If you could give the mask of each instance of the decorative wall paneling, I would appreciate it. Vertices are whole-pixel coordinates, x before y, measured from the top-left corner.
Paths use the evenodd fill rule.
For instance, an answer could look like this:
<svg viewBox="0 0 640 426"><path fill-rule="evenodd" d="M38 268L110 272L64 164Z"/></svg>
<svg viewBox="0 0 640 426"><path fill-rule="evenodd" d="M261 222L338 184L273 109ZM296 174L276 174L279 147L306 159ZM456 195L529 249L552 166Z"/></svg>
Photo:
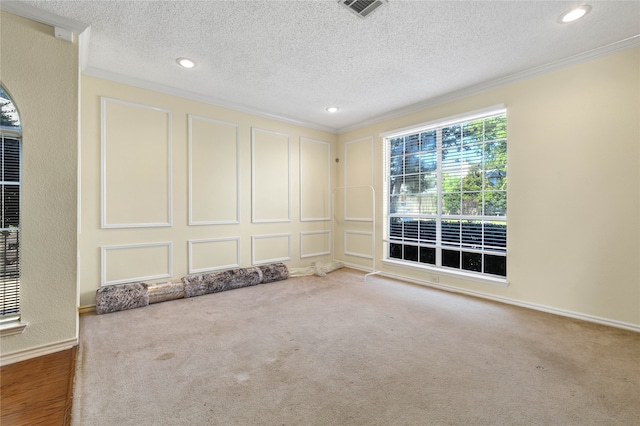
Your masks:
<svg viewBox="0 0 640 426"><path fill-rule="evenodd" d="M344 254L347 255L369 259L374 259L374 243L373 232L351 231L344 230Z"/></svg>
<svg viewBox="0 0 640 426"><path fill-rule="evenodd" d="M165 278L171 278L173 274L173 242L158 242L156 243L148 243L106 246L101 246L101 286L115 284Z"/></svg>
<svg viewBox="0 0 640 426"><path fill-rule="evenodd" d="M336 166L332 160L335 135L288 124L90 76L82 76L82 124L81 217L83 229L80 239L83 261L80 268L80 306L94 305L96 291L99 287L142 280L150 285L187 275L284 262L290 267L308 266L311 261L328 261L333 250L331 185ZM98 188L102 189L98 194L88 188Z"/></svg>
<svg viewBox="0 0 640 426"><path fill-rule="evenodd" d="M240 223L239 135L239 125L192 115L188 115L189 216L189 225L203 225L236 224Z"/></svg>
<svg viewBox="0 0 640 426"><path fill-rule="evenodd" d="M252 216L252 223L264 223L291 222L290 142L289 135L257 128L252 128Z"/></svg>
<svg viewBox="0 0 640 426"><path fill-rule="evenodd" d="M241 261L240 237L230 237L228 238L217 238L193 240L188 240L189 274L240 267Z"/></svg>
<svg viewBox="0 0 640 426"><path fill-rule="evenodd" d="M344 221L362 221L369 222L373 220L373 193L369 187L373 187L374 183L374 148L373 137L367 137L344 143Z"/></svg>
<svg viewBox="0 0 640 426"><path fill-rule="evenodd" d="M172 126L171 111L165 109L102 97L101 102L101 222L102 228L132 228L172 226Z"/></svg>
<svg viewBox="0 0 640 426"><path fill-rule="evenodd" d="M302 222L309 221L327 221L331 219L331 159L330 144L326 142L305 138L300 138L300 150L299 159L300 163L299 167L300 171L300 219Z"/></svg>
<svg viewBox="0 0 640 426"><path fill-rule="evenodd" d="M291 260L291 233L282 233L280 234L256 235L252 236L252 265L259 265L284 261Z"/></svg>
<svg viewBox="0 0 640 426"><path fill-rule="evenodd" d="M300 232L300 258L306 258L331 254L332 238L330 231L308 231L306 232Z"/></svg>

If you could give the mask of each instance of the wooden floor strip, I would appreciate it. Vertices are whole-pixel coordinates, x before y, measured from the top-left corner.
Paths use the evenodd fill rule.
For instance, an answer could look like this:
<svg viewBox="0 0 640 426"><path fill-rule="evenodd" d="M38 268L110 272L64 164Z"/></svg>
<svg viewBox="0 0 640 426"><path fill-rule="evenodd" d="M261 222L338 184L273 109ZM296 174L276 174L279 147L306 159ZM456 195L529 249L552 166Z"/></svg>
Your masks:
<svg viewBox="0 0 640 426"><path fill-rule="evenodd" d="M5 426L40 425L70 425L74 374L77 347L48 355L0 367L0 424Z"/></svg>

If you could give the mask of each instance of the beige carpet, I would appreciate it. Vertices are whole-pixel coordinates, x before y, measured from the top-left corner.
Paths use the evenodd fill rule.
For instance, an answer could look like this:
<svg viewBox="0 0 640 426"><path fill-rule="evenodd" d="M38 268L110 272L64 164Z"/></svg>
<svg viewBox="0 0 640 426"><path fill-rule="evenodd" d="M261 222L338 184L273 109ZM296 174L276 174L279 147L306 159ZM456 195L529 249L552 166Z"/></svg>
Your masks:
<svg viewBox="0 0 640 426"><path fill-rule="evenodd" d="M620 425L640 425L640 334L430 289L374 276L364 282L362 273L344 268L325 277L304 277L99 316L82 316L72 421L74 425Z"/></svg>

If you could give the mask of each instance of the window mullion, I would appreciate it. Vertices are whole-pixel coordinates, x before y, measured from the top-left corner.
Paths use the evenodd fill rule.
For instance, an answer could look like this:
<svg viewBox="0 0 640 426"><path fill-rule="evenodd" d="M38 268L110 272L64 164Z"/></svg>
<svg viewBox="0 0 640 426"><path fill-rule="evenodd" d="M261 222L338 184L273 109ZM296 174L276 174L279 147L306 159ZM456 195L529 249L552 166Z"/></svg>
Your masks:
<svg viewBox="0 0 640 426"><path fill-rule="evenodd" d="M483 121L482 142L482 149L481 172L481 186L482 190L481 203L482 201L481 210L481 214L484 219L485 214L485 206L486 176L486 123L487 122ZM484 258L485 244L485 221L481 218L481 236L482 258ZM481 273L485 273L485 264L484 259L480 262L481 268Z"/></svg>
<svg viewBox="0 0 640 426"><path fill-rule="evenodd" d="M437 127L436 132L437 170L436 168L437 177L436 179L437 195L436 228L436 266L442 266L442 226L441 228L443 203L442 198L442 129Z"/></svg>

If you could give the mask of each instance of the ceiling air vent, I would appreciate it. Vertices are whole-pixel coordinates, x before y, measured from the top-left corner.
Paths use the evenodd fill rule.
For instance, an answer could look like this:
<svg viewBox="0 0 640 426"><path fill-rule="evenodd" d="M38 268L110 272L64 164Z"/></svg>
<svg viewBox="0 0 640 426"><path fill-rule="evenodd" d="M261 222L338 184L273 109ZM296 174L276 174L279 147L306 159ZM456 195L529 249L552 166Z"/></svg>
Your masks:
<svg viewBox="0 0 640 426"><path fill-rule="evenodd" d="M386 3L386 0L338 0L338 2L348 9L362 18L364 18L379 7L384 3Z"/></svg>

